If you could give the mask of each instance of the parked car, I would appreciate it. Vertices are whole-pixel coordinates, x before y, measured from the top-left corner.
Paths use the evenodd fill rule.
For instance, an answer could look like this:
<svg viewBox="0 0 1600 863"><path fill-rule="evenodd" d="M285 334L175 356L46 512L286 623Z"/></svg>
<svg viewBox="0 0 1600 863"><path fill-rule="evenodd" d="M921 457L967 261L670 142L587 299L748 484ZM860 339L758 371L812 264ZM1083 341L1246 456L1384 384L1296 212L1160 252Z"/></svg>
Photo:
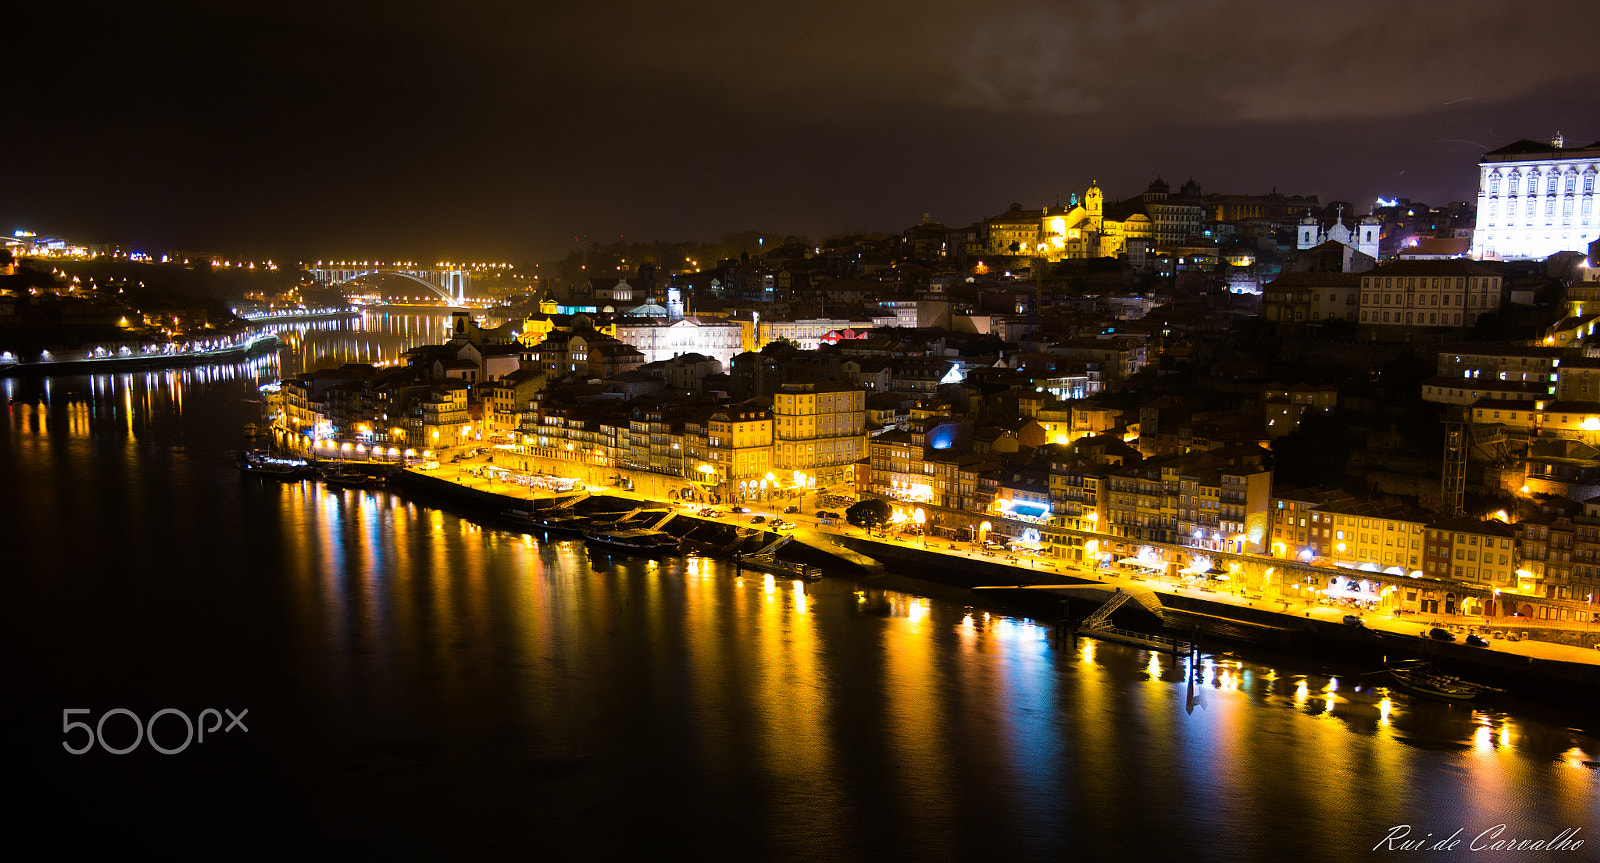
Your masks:
<svg viewBox="0 0 1600 863"><path fill-rule="evenodd" d="M1432 639L1441 641L1454 642L1456 639L1455 635L1447 630L1439 627L1434 627L1429 630L1428 637Z"/></svg>
<svg viewBox="0 0 1600 863"><path fill-rule="evenodd" d="M1470 646L1488 648L1490 643L1477 634L1468 634L1465 639L1465 643Z"/></svg>
<svg viewBox="0 0 1600 863"><path fill-rule="evenodd" d="M761 524L766 521L766 517L761 515L754 515L750 520L750 524Z"/></svg>

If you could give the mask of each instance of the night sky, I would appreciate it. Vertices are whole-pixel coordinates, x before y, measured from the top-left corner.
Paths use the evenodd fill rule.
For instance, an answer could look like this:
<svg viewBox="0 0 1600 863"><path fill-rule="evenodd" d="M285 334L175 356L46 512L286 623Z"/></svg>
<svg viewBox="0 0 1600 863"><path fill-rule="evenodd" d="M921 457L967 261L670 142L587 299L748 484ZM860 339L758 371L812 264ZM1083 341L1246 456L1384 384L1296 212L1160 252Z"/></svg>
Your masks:
<svg viewBox="0 0 1600 863"><path fill-rule="evenodd" d="M0 151L9 175L0 199L0 226L149 249L195 249L291 259L343 256L544 260L597 240L707 240L745 229L821 237L850 230L902 230L928 213L949 225L965 225L1018 204L1051 205L1097 180L1111 201L1140 193L1158 174L1175 186L1192 177L1208 192L1313 194L1368 205L1379 195L1439 204L1473 197L1480 154L1518 139L1565 133L1569 147L1600 141L1600 74L1594 65L1591 2L1073 2L705 2L409 2L215 3L51 4L14 17L4 40L10 106Z"/></svg>

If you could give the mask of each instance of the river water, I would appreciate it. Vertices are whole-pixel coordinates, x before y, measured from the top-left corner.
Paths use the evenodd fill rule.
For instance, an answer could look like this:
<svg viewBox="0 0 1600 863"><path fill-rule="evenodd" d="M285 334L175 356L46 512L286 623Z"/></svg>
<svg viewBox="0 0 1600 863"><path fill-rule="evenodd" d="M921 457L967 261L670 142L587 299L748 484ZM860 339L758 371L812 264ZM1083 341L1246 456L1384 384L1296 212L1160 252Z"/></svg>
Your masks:
<svg viewBox="0 0 1600 863"><path fill-rule="evenodd" d="M297 337L299 347L247 364L167 372L0 381L9 411L0 433L0 515L6 538L7 677L15 689L9 740L24 755L14 831L23 848L66 860L92 852L425 859L940 860L1345 860L1393 857L1399 835L1460 843L1432 858L1600 860L1600 722L1557 706L1510 701L1455 706L1393 694L1367 669L1238 651L1189 663L1095 641L1056 643L1045 626L983 607L965 593L916 582L835 576L811 585L736 572L722 562L689 558L655 562L607 555L576 541L493 529L384 491L332 491L313 483L276 484L241 478L230 462L245 423L258 419L255 388L309 356L318 361L411 342L345 325ZM187 738L172 709L200 723L205 708L244 714L241 725L165 756ZM1575 828L1581 847L1553 852L1472 852L1501 838L1551 839ZM78 756L86 730L63 730L73 719L99 725L100 745ZM136 720L153 738L132 748Z"/></svg>

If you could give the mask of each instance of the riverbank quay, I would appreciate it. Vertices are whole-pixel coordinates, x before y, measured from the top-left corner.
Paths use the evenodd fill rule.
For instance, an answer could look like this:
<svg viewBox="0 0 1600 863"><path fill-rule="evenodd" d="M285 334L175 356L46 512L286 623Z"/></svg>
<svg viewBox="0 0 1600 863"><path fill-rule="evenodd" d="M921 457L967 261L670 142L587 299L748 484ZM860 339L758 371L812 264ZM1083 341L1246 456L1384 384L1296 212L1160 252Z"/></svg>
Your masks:
<svg viewBox="0 0 1600 863"><path fill-rule="evenodd" d="M723 511L716 517L699 516L700 505L658 500L643 493L591 486L585 506L623 512L643 506L675 510L669 528L678 536L700 525L719 525L744 537L736 548L745 552L787 534L796 538L786 549L792 557L839 571L846 566L860 574L882 573L968 591L973 606L1016 608L1044 623L1080 621L1121 589L1154 598L1155 602L1128 603L1115 613L1119 626L1198 637L1202 644L1229 643L1371 667L1388 658L1427 658L1444 664L1462 676L1546 700L1600 705L1600 651L1541 641L1494 641L1488 649L1426 637L1433 622L1402 615L1369 614L1360 626L1345 623L1345 609L1334 607L1293 608L1242 591L1235 593L1178 584L1136 574L1085 568L1055 560L998 556L972 546L926 537L887 536L810 516L786 514L798 527L783 535L749 524L756 515L770 520L785 502L740 514ZM558 505L557 497L511 483L483 479L469 462L460 467L406 472L400 485L485 511L500 511L519 504ZM882 569L813 554L822 542L852 552ZM1073 585L1071 590L1038 589L1042 585Z"/></svg>
<svg viewBox="0 0 1600 863"><path fill-rule="evenodd" d="M220 362L230 362L266 354L278 348L278 338L272 334L258 334L248 342L219 349L164 353L94 356L92 352L81 351L54 353L58 360L0 363L0 377L7 376L66 374L96 374L143 370L158 370L189 367Z"/></svg>
<svg viewBox="0 0 1600 863"><path fill-rule="evenodd" d="M277 310L265 312L247 312L239 314L239 317L253 324L264 326L280 323L293 323L342 319L361 316L364 312L361 308L349 307L341 309L313 310Z"/></svg>

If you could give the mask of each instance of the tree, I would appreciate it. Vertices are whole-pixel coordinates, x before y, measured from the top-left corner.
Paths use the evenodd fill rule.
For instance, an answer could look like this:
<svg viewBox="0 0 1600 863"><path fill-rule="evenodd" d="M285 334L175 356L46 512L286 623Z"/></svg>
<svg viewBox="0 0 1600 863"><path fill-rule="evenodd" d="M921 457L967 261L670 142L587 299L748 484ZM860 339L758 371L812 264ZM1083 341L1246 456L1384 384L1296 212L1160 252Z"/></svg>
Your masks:
<svg viewBox="0 0 1600 863"><path fill-rule="evenodd" d="M885 524L890 520L891 508L885 501L878 499L869 499L858 502L849 507L844 514L847 522L855 527L878 527Z"/></svg>

